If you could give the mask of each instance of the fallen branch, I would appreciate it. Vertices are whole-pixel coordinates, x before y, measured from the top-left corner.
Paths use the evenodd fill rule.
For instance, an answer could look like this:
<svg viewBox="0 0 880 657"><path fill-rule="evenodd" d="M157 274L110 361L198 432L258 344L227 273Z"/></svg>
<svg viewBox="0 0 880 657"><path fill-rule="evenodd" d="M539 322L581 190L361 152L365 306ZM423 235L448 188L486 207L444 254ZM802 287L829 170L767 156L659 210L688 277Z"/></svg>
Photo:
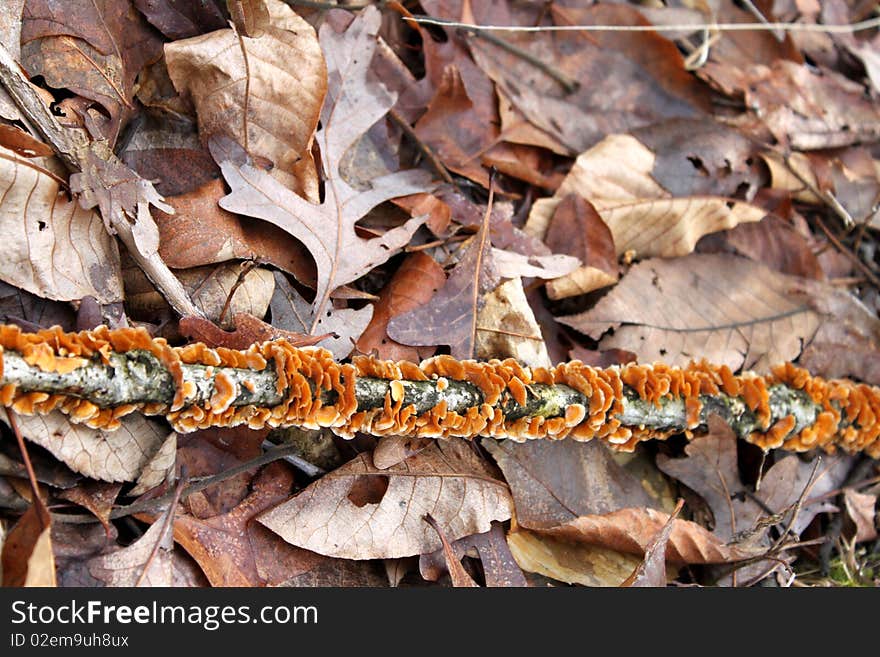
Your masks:
<svg viewBox="0 0 880 657"><path fill-rule="evenodd" d="M735 377L727 367L701 363L682 368L634 365L599 370L575 361L552 368L526 368L514 361L459 361L444 355L416 364L355 357L350 364L336 363L326 349L296 348L282 340L253 345L247 350L211 349L200 343L176 348L140 329L99 329L67 334L56 328L25 334L17 326L0 326L0 403L22 414L46 413L59 408L74 421L109 430L119 427L121 417L133 412L165 416L179 433L216 426L332 428L336 434L349 438L356 434L510 438L519 441L536 438L589 440L597 437L619 450L632 451L639 442L702 429L712 413L720 415L740 437L765 449L781 447L799 451L840 448L880 458L880 389L846 380L824 380L786 363L767 376L746 373Z"/></svg>

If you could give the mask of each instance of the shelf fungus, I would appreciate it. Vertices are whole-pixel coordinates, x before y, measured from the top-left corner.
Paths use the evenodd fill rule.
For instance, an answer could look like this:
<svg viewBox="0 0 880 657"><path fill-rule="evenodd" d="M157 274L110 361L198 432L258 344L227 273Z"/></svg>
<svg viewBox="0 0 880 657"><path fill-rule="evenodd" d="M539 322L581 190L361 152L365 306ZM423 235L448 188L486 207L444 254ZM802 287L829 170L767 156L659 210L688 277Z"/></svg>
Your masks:
<svg viewBox="0 0 880 657"><path fill-rule="evenodd" d="M56 409L91 427L111 430L120 426L120 418L132 412L165 416L179 433L208 427L242 425L257 428L295 425L307 428L328 427L342 437L356 434L477 438L602 440L620 451L632 451L639 442L683 433L689 436L706 426L709 415L716 413L726 420L738 436L764 449L861 451L880 459L880 389L848 380L825 380L789 363L777 365L767 377L748 372L736 375L727 367L700 362L681 368L662 364L593 368L575 360L550 368L528 368L513 360L463 361L441 355L419 363L382 361L366 356L355 356L350 363L337 363L326 349L293 347L282 339L253 345L244 351L193 344L176 348L138 328L104 328L67 334L56 327L30 334L10 325L0 326L0 403L22 414L47 413Z"/></svg>

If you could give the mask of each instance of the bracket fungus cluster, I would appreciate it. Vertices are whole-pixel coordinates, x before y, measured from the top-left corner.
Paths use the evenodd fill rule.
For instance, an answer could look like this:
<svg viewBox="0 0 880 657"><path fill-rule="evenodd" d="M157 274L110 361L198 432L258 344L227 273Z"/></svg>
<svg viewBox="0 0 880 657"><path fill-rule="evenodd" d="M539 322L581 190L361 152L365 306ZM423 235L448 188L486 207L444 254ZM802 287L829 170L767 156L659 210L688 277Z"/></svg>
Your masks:
<svg viewBox="0 0 880 657"><path fill-rule="evenodd" d="M662 364L593 368L575 360L550 368L528 368L514 360L464 361L441 355L416 364L356 356L351 363L337 363L328 351L318 348L297 348L282 340L258 343L243 351L197 344L175 347L141 329L125 328L66 333L57 327L30 334L8 325L0 327L0 403L22 414L43 414L59 408L74 421L109 430L119 427L121 417L133 412L165 416L179 433L208 427L246 424L252 428L288 426L329 427L340 436L351 437L356 433L442 437L532 439L603 440L618 450L632 451L640 441L690 433L705 425L711 413L722 415L740 437L765 449L861 451L880 459L880 389L848 380L825 380L785 362L765 377L748 372L735 376L728 367L701 362L680 369Z"/></svg>

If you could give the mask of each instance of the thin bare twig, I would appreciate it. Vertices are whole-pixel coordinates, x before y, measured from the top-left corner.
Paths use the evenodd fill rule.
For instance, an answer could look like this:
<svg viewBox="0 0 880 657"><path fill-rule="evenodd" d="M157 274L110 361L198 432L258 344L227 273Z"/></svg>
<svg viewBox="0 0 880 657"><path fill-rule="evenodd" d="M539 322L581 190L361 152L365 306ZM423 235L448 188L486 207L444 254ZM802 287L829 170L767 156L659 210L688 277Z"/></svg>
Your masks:
<svg viewBox="0 0 880 657"><path fill-rule="evenodd" d="M142 585L151 565L157 554L168 531L172 529L177 506L179 502L187 480L186 469L185 466L182 470L181 477L174 489L174 494L162 518L162 523L159 536L154 544L150 553L145 562L142 570L134 586L138 587Z"/></svg>

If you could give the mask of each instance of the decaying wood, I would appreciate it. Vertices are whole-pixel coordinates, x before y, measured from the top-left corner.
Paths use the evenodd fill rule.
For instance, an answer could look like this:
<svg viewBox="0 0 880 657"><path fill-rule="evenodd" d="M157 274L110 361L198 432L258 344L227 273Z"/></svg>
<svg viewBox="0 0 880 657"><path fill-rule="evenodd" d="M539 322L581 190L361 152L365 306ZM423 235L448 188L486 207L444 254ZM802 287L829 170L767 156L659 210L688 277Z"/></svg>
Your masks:
<svg viewBox="0 0 880 657"><path fill-rule="evenodd" d="M132 412L166 416L177 431L244 424L254 428L285 426L326 427L347 438L359 431L376 435L452 436L508 438L519 441L536 438L589 440L597 437L619 450L631 451L641 441L701 430L713 413L722 417L740 437L765 449L780 447L800 451L819 448L861 452L880 458L880 389L846 380L823 380L787 363L774 369L773 375L732 374L728 368L699 363L687 368L632 365L603 369L593 368L576 361L549 368L526 368L513 361L459 361L444 355L417 364L356 357L351 364L337 363L325 349L299 349L282 340L254 345L247 350L211 349L201 344L173 347L139 329L101 329L73 334L53 328L29 335L12 326L0 326L0 402L20 413L31 414L61 409L75 421L106 429L118 427L120 417Z"/></svg>

